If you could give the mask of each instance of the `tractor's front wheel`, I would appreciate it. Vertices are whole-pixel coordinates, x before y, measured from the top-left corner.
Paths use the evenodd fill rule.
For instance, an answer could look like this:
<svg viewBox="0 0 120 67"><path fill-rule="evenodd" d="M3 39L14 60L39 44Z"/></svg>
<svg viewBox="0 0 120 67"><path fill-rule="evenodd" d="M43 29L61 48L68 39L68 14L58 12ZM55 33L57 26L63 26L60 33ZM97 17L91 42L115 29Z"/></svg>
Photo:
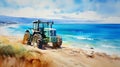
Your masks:
<svg viewBox="0 0 120 67"><path fill-rule="evenodd" d="M61 42L57 42L57 47L60 48L62 44L62 40Z"/></svg>
<svg viewBox="0 0 120 67"><path fill-rule="evenodd" d="M51 48L56 49L57 47L57 43L56 42L52 42L52 46L54 47Z"/></svg>
<svg viewBox="0 0 120 67"><path fill-rule="evenodd" d="M59 36L57 36L56 40L57 38L56 42L52 42L53 47L54 49L59 48L61 47L62 43L62 38Z"/></svg>
<svg viewBox="0 0 120 67"><path fill-rule="evenodd" d="M62 44L62 38L59 36L57 36L57 47L60 48Z"/></svg>

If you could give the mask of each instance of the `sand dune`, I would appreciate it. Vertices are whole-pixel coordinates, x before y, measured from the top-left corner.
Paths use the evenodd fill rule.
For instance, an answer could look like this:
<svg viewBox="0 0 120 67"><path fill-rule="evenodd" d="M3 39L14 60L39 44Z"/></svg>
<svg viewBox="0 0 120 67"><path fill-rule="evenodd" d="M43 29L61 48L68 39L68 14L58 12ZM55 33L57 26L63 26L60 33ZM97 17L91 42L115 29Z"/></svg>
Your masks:
<svg viewBox="0 0 120 67"><path fill-rule="evenodd" d="M92 54L92 51L83 50L79 48L75 48L67 47L63 45L64 46L60 49L50 49L50 48L46 50L42 50L37 48L31 47L33 46L22 45L21 43L21 39L20 39L16 37L0 36L0 44L3 46L0 46L0 67L119 67L120 65L120 58L118 56L112 55L108 55L104 53L93 52ZM4 48L6 49L3 49ZM12 49L14 50L11 50Z"/></svg>

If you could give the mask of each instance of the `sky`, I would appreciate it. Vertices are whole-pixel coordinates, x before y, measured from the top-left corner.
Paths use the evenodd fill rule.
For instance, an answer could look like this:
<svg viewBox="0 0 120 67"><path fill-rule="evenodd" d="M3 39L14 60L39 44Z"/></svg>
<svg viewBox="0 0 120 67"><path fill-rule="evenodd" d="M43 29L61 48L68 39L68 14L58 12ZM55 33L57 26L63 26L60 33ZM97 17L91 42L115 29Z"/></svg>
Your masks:
<svg viewBox="0 0 120 67"><path fill-rule="evenodd" d="M113 22L119 22L120 24L120 0L0 0L0 15L12 16L21 17L28 17L41 18L58 19L72 19L77 20L94 21L98 21L111 22L115 23Z"/></svg>

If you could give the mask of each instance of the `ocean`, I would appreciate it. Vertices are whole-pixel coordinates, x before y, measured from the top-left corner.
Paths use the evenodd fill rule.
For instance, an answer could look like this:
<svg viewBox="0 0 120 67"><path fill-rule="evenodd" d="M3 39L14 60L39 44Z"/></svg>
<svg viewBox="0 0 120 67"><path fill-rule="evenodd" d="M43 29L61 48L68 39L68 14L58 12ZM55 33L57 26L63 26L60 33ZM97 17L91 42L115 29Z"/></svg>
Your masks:
<svg viewBox="0 0 120 67"><path fill-rule="evenodd" d="M104 52L111 54L120 55L120 24L60 24L55 26L53 26L57 29L57 33L62 36L63 40L71 45L71 46L79 48L86 48L84 49L92 47L97 51Z"/></svg>
<svg viewBox="0 0 120 67"><path fill-rule="evenodd" d="M120 24L54 24L53 26L57 31L57 35L61 36L63 40L63 44L67 44L73 47L78 48L82 48L84 49L92 47L94 48L94 50L102 52L105 52L111 54L120 55ZM23 36L24 35L24 31L27 29L32 27L32 24L20 24L8 26L7 27L3 29L6 29L7 32L5 33L8 34L6 33L10 34L11 33L13 35L19 35ZM6 30L2 31L5 32L5 31Z"/></svg>

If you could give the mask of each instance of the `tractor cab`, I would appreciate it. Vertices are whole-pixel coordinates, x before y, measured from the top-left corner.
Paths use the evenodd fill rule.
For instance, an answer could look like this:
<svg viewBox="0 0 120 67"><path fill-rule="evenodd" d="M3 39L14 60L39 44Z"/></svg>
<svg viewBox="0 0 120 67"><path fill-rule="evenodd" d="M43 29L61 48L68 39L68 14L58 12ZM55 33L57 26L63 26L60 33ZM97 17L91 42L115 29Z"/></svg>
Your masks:
<svg viewBox="0 0 120 67"><path fill-rule="evenodd" d="M56 36L56 29L54 29L52 28L53 22L43 22L39 20L38 21L34 21L33 24L33 29L34 33L40 33L41 34L43 38L52 36Z"/></svg>

